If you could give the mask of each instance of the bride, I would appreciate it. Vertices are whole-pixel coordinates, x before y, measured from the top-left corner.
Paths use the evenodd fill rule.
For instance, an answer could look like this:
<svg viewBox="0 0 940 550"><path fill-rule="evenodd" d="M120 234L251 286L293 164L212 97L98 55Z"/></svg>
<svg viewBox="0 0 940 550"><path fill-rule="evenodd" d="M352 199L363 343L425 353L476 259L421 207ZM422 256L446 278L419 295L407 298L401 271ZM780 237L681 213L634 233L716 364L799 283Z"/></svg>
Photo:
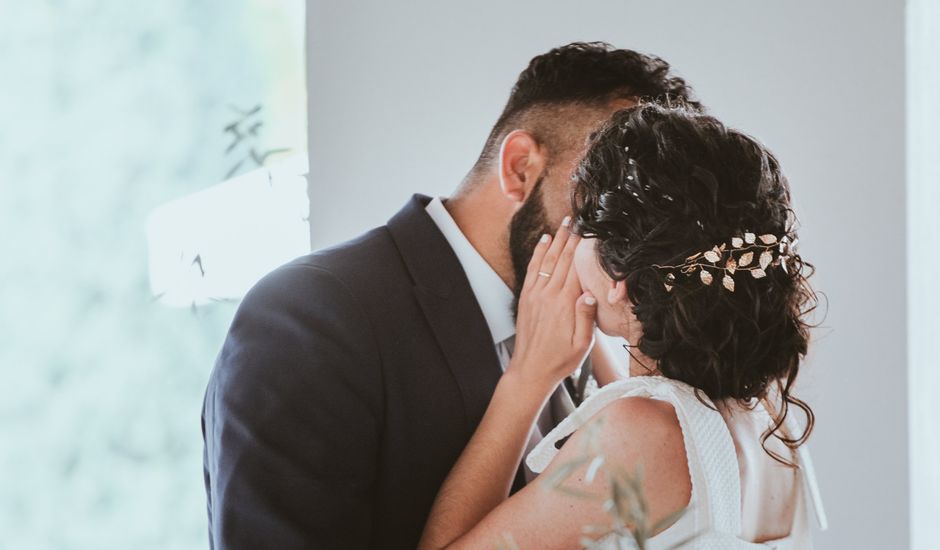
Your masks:
<svg viewBox="0 0 940 550"><path fill-rule="evenodd" d="M794 250L796 240L789 188L775 157L758 142L709 116L683 108L647 104L616 113L597 133L574 174L574 224L566 220L554 236L544 235L531 258L520 301L515 353L476 432L439 490L419 548L575 548L586 546L601 548L811 548L810 519L826 524L805 444L814 425L811 408L791 393L810 339L805 317L816 301L804 275L810 268ZM600 388L544 438L525 459L539 477L516 494L507 496L535 417L555 387L580 364L593 345L595 324L605 334L622 337L632 344L628 378L619 378L609 361L595 361ZM793 417L798 409L806 420L799 425Z"/></svg>

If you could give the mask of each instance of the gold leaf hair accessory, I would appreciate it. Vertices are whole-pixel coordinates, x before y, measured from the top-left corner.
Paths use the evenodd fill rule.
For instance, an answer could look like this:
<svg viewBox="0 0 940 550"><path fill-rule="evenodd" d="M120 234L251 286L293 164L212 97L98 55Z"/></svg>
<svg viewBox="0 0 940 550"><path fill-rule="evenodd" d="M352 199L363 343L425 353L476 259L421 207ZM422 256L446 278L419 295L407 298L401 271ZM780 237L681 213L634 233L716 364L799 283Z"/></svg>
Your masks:
<svg viewBox="0 0 940 550"><path fill-rule="evenodd" d="M753 279L766 278L768 268L778 266L785 272L795 244L787 235L779 236L771 234L758 235L749 231L745 231L740 235L734 236L727 242L689 256L681 265L663 265L653 264L655 268L665 272L664 285L667 291L672 291L681 276L688 278L697 274L702 285L711 286L716 279L720 279L723 288L731 292L735 291L735 274L741 272L748 272Z"/></svg>

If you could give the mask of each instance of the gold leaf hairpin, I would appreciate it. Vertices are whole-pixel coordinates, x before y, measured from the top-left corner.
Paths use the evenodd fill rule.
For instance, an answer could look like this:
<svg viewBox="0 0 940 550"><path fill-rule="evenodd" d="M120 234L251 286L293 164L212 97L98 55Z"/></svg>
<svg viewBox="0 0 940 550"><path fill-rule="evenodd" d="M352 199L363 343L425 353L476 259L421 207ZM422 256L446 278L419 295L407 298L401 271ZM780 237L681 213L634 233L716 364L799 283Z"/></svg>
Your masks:
<svg viewBox="0 0 940 550"><path fill-rule="evenodd" d="M666 272L664 283L666 290L671 292L677 283L679 273L687 277L697 272L701 283L709 287L714 281L715 277L712 271L720 273L723 288L733 293L735 289L735 274L739 272L747 272L755 279L765 278L769 267L779 265L786 272L786 264L791 248L796 244L786 235L779 237L772 234L757 234L746 230L742 235L733 236L728 243L724 243L690 256L680 265L663 265L655 264L654 267Z"/></svg>

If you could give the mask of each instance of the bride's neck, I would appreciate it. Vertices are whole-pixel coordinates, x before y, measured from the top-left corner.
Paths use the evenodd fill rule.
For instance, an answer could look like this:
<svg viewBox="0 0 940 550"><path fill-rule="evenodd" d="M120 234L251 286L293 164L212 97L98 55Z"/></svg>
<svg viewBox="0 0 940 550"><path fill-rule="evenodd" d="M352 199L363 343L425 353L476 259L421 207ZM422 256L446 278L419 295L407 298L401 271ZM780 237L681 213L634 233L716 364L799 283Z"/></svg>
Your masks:
<svg viewBox="0 0 940 550"><path fill-rule="evenodd" d="M638 347L634 347L631 341L628 351L630 356L628 366L628 372L631 377L640 376L659 375L658 363L641 352Z"/></svg>
<svg viewBox="0 0 940 550"><path fill-rule="evenodd" d="M627 350L629 355L628 372L631 377L640 376L659 375L658 362L650 358L639 349L638 344L642 337L642 328L640 324L631 313L621 328L621 337L628 342Z"/></svg>

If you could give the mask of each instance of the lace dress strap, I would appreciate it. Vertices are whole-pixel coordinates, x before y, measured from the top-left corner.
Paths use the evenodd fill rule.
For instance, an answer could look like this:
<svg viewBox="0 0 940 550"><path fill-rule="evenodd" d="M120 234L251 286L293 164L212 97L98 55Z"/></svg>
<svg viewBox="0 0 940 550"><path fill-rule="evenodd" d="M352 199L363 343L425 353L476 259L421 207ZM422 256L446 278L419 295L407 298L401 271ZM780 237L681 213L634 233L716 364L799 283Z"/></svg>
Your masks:
<svg viewBox="0 0 940 550"><path fill-rule="evenodd" d="M634 397L647 397L670 402L675 409L683 435L692 486L691 508L689 512L693 517L696 531L712 530L736 536L740 531L740 477L735 448L729 431L720 413L712 407L711 401L703 394L701 402L692 387L681 382L659 376L633 377L608 384L590 396L541 441L526 458L527 465L533 472L542 472L558 452L555 444L582 426L607 405L619 398Z"/></svg>

